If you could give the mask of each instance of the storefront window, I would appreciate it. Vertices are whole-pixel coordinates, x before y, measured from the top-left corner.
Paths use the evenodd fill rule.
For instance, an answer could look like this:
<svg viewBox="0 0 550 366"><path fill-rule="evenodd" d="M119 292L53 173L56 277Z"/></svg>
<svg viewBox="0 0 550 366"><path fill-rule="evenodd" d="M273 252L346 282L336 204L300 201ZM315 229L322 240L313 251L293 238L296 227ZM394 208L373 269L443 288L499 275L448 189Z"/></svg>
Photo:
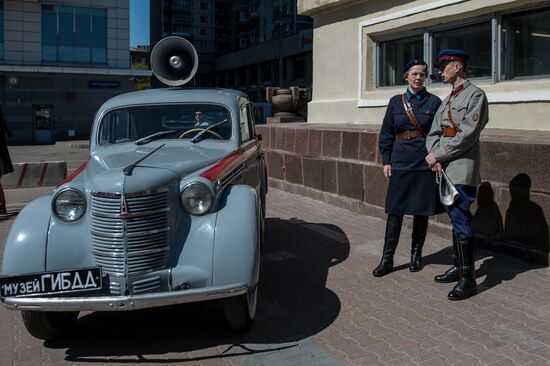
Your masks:
<svg viewBox="0 0 550 366"><path fill-rule="evenodd" d="M42 62L50 63L106 64L107 34L107 13L105 9L94 9L79 7L59 6L44 4L42 8Z"/></svg>
<svg viewBox="0 0 550 366"><path fill-rule="evenodd" d="M518 77L522 77L544 75L550 75L550 10L548 9L543 11L539 10L510 15L503 17L502 36L503 43L507 52L504 53L504 79L512 79Z"/></svg>
<svg viewBox="0 0 550 366"><path fill-rule="evenodd" d="M458 49L467 51L472 56L468 68L468 77L491 77L492 57L492 36L491 21L486 22L459 27L433 33L433 58L435 59L441 50L446 49Z"/></svg>
<svg viewBox="0 0 550 366"><path fill-rule="evenodd" d="M423 58L423 38L420 34L419 36L412 37L383 42L379 42L379 71L378 86L387 86L404 85L405 81L403 77L404 73L404 65L412 59Z"/></svg>

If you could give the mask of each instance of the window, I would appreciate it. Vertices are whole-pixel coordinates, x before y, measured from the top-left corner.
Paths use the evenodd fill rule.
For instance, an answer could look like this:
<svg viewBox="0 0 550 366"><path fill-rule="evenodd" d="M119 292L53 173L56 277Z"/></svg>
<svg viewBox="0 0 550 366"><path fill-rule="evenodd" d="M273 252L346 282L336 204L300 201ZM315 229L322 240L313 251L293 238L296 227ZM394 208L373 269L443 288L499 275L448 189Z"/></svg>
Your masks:
<svg viewBox="0 0 550 366"><path fill-rule="evenodd" d="M434 54L434 60L441 50L450 48L466 50L470 53L472 58L469 63L468 68L468 73L469 77L491 77L492 53L492 29L491 22L487 21L482 23L464 26L433 33Z"/></svg>
<svg viewBox="0 0 550 366"><path fill-rule="evenodd" d="M403 74L404 65L411 59L422 58L429 64L436 59L439 52L446 48L462 49L470 53L471 57L468 67L468 77L473 78L485 78L496 82L518 78L540 76L550 76L550 7L541 8L507 14L497 14L463 21L450 26L429 28L421 32L376 41L377 63L375 80L378 87L404 85ZM495 43L501 47L494 47Z"/></svg>
<svg viewBox="0 0 550 366"><path fill-rule="evenodd" d="M240 122L241 142L244 142L243 143L250 140L252 136L250 128L250 116L249 105L247 104L243 106L242 106L240 110Z"/></svg>
<svg viewBox="0 0 550 366"><path fill-rule="evenodd" d="M300 55L296 57L294 71L294 78L297 79L304 79L306 78L307 68L307 55Z"/></svg>
<svg viewBox="0 0 550 366"><path fill-rule="evenodd" d="M201 15L200 18L200 23L204 24L208 23L208 21L207 16L203 15Z"/></svg>
<svg viewBox="0 0 550 366"><path fill-rule="evenodd" d="M218 124L210 130L214 133L206 133L201 137L214 141L223 142L232 138L231 116L228 110L222 106L201 103L197 104L158 105L148 106L132 106L111 110L102 118L98 135L98 141L100 145L108 145L134 141L140 138L159 132L165 132L161 139L185 140L197 136L197 129L202 129Z"/></svg>
<svg viewBox="0 0 550 366"><path fill-rule="evenodd" d="M200 31L200 35L202 36L206 36L207 34L207 29L201 28Z"/></svg>
<svg viewBox="0 0 550 366"><path fill-rule="evenodd" d="M46 63L93 64L107 64L107 11L103 9L49 5L43 4L42 9L42 61Z"/></svg>
<svg viewBox="0 0 550 366"><path fill-rule="evenodd" d="M409 60L417 58L423 58L423 40L421 36L407 38L389 41L380 43L379 56L380 54L379 62L380 68L378 84L380 86L385 86L404 85L405 81L403 77L404 73L404 66Z"/></svg>
<svg viewBox="0 0 550 366"><path fill-rule="evenodd" d="M550 9L518 13L503 17L502 36L502 42L504 46L504 72L503 79L512 79L518 77L523 77L539 75L550 75Z"/></svg>
<svg viewBox="0 0 550 366"><path fill-rule="evenodd" d="M208 8L208 3L204 2L201 2L200 5L200 9L205 10L209 9Z"/></svg>

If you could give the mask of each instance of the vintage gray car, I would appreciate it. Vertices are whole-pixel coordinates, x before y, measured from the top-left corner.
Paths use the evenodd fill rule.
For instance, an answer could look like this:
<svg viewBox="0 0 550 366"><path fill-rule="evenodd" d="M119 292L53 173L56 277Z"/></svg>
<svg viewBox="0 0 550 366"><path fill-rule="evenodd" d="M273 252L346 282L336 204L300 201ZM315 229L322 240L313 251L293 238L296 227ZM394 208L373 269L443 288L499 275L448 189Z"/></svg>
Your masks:
<svg viewBox="0 0 550 366"><path fill-rule="evenodd" d="M252 103L245 94L232 90L170 87L129 93L114 97L104 103L96 113L91 134L89 160L62 183L52 194L32 201L19 214L12 227L5 244L0 281L1 299L6 307L21 311L25 326L34 337L48 340L62 336L74 326L80 311L124 311L216 299L222 303L229 326L236 331L247 330L255 315L258 289L260 248L263 242L267 169L255 130ZM196 70L197 60L195 49L182 38L170 37L159 42L152 52L153 73L172 87L190 79Z"/></svg>

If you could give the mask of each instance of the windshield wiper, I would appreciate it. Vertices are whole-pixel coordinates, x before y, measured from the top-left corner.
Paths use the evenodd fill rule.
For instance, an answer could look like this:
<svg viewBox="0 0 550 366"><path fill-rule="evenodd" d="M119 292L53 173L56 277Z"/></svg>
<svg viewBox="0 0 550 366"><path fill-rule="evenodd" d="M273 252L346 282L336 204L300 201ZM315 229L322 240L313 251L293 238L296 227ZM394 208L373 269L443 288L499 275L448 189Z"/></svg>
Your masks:
<svg viewBox="0 0 550 366"><path fill-rule="evenodd" d="M200 132L192 138L191 137L190 142L195 143L199 141L199 140L202 136L213 128L218 126L227 122L227 119L225 119L223 120L212 125L211 125Z"/></svg>
<svg viewBox="0 0 550 366"><path fill-rule="evenodd" d="M141 162L166 145L164 144L162 144L151 151L134 163L128 166L123 169L123 172L125 176L129 176L133 174L132 173L135 167Z"/></svg>
<svg viewBox="0 0 550 366"><path fill-rule="evenodd" d="M160 131L141 138L133 142L137 145L142 145L157 139L163 136L171 134L179 130L166 130L164 131Z"/></svg>

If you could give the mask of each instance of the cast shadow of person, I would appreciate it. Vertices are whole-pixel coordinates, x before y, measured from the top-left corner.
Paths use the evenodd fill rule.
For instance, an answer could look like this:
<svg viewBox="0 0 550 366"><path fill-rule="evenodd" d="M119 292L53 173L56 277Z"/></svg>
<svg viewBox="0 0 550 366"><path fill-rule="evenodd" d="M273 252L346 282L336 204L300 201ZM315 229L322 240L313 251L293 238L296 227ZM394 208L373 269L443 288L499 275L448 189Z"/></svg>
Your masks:
<svg viewBox="0 0 550 366"><path fill-rule="evenodd" d="M79 318L75 334L63 340L45 343L45 347L66 349L66 359L75 362L99 362L108 363L149 362L186 362L261 353L267 358L273 351L298 346L301 340L316 334L329 326L337 317L341 308L341 303L337 295L326 286L329 268L345 261L349 254L349 241L340 228L334 225L318 223L310 223L294 219L266 218L266 240L267 252L262 255L260 280L256 318L250 330L242 334L233 333L226 328L219 301L181 305L131 312L89 313ZM219 347L228 348L221 353Z"/></svg>
<svg viewBox="0 0 550 366"><path fill-rule="evenodd" d="M478 277L487 276L479 285L481 291L496 286L502 282L513 279L517 274L542 266L548 267L549 235L548 225L542 208L530 199L531 181L530 176L522 173L515 176L509 183L510 201L506 214L504 227L498 206L494 201L494 192L489 182L482 183L478 191L477 208L472 225L478 247L485 248L490 251L478 250L478 260L481 255L486 255L476 273Z"/></svg>

